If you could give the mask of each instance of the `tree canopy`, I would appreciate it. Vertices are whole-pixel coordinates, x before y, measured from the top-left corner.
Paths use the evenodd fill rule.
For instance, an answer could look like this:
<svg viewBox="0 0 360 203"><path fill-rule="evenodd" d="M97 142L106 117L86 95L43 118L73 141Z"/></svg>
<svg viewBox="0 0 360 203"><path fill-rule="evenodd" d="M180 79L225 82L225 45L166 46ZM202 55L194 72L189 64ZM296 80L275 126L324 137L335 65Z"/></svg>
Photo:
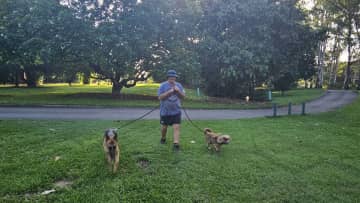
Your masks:
<svg viewBox="0 0 360 203"><path fill-rule="evenodd" d="M122 88L135 86L137 82L146 80L151 76L156 81L165 80L165 74L168 69L176 69L180 76L179 80L189 86L204 87L207 95L242 98L248 95L254 95L255 89L261 87L274 88L275 84L282 84L279 80L290 77L292 82L301 79L308 80L318 73L317 59L319 59L319 44L328 38L328 27L315 25L320 16L313 13L321 8L329 14L327 19L341 27L337 30L350 49L359 41L359 3L355 1L317 1L312 13L306 11L298 0L132 0L61 0L57 1L37 0L0 0L0 70L2 74L1 82L24 80L30 88L36 85L41 76L48 76L52 74L63 75L65 80L71 82L76 74L81 72L88 76L92 73L92 77L111 81L113 85L113 94L120 94Z"/></svg>

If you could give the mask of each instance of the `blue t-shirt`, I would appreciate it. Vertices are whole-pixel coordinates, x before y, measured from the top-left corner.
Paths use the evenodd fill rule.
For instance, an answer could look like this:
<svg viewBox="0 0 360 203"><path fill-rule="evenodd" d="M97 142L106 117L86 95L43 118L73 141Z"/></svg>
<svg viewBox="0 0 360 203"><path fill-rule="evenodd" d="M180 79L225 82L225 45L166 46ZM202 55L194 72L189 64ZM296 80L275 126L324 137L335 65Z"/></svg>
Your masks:
<svg viewBox="0 0 360 203"><path fill-rule="evenodd" d="M181 113L181 104L179 96L174 92L174 93L165 99L161 100L160 103L160 115L163 116L176 115ZM158 96L159 96L172 88L172 85L167 81L162 83L161 84L158 90ZM185 92L185 91L181 84L177 82L175 82L175 84L184 94Z"/></svg>

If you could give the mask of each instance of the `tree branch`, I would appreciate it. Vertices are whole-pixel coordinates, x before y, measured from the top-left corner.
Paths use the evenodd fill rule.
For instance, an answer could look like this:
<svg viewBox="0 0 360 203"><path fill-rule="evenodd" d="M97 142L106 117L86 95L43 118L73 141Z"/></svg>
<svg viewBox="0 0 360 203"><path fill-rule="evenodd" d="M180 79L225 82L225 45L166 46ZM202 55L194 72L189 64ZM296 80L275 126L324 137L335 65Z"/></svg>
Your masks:
<svg viewBox="0 0 360 203"><path fill-rule="evenodd" d="M106 73L107 72L102 71L100 65L96 64L89 64L90 67L97 73L101 75L102 76L98 76L98 78L97 78L90 76L93 78L103 80L108 79L112 79L110 80L114 79Z"/></svg>
<svg viewBox="0 0 360 203"><path fill-rule="evenodd" d="M136 82L142 81L146 81L151 75L150 73L144 72L143 73L137 74L136 74L134 78L130 78L122 79L120 82L121 86L128 88L133 87L138 83ZM133 81L133 82L129 84L130 83L127 83L131 81Z"/></svg>

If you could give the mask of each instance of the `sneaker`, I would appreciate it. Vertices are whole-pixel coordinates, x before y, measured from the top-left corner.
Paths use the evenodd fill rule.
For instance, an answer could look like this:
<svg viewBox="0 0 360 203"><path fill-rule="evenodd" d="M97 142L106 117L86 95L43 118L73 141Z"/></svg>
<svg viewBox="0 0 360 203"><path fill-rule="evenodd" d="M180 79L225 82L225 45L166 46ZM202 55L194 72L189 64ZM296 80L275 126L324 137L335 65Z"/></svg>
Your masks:
<svg viewBox="0 0 360 203"><path fill-rule="evenodd" d="M160 143L161 144L165 144L166 143L166 139L165 138L161 138Z"/></svg>
<svg viewBox="0 0 360 203"><path fill-rule="evenodd" d="M180 145L178 143L174 143L173 146L173 150L177 152L180 151Z"/></svg>

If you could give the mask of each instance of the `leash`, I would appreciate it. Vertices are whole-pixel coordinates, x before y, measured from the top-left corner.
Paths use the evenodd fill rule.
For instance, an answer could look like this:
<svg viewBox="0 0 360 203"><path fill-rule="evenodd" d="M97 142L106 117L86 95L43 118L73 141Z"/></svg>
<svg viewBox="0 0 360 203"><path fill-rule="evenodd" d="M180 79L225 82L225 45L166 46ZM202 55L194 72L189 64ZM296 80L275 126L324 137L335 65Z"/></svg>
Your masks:
<svg viewBox="0 0 360 203"><path fill-rule="evenodd" d="M199 130L202 134L204 131L197 125L191 120L185 108L183 106L182 108L187 118L190 123L191 125L192 123L192 126Z"/></svg>
<svg viewBox="0 0 360 203"><path fill-rule="evenodd" d="M149 111L144 114L138 118L137 118L126 123L120 126L119 128L123 128L134 123L139 120L145 117L154 111L159 108L159 105L156 106Z"/></svg>
<svg viewBox="0 0 360 203"><path fill-rule="evenodd" d="M120 126L119 127L119 128L123 128L132 124L145 117L154 111L159 108L159 105L156 106L152 108L152 109L141 116L140 117L130 121ZM193 127L194 127L202 133L203 133L203 131L199 126L194 123L188 114L186 108L182 107L182 109L184 112L187 119Z"/></svg>

